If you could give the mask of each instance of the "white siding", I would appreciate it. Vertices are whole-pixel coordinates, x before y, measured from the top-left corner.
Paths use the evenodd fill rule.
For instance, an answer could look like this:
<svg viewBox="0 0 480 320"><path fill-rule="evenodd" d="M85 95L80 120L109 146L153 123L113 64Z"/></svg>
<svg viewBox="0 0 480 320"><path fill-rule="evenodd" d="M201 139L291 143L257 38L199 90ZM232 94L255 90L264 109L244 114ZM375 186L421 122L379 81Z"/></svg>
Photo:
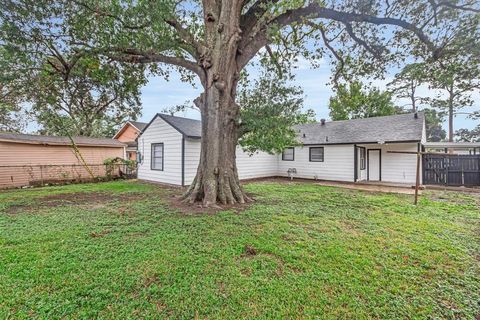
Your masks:
<svg viewBox="0 0 480 320"><path fill-rule="evenodd" d="M381 149L381 175L382 181L388 182L409 183L414 184L416 179L416 154L408 154L390 153L387 151L399 151L418 152L418 143L396 143L394 144L390 144L372 147L373 148Z"/></svg>
<svg viewBox="0 0 480 320"><path fill-rule="evenodd" d="M182 139L182 135L175 129L158 116L151 124L138 140L138 150L141 152L143 159L142 163L138 166L138 178L140 179L178 185L181 185L181 167ZM164 143L164 171L155 170L151 170L151 143Z"/></svg>
<svg viewBox="0 0 480 320"><path fill-rule="evenodd" d="M267 153L259 152L251 156L247 153L243 152L241 148L237 147L236 155L237 157L237 165L240 179L249 179L254 178L276 176L278 171L277 162L278 157L275 155L270 155ZM185 184L187 185L191 184L196 174L199 161L200 151L201 145L200 140L196 140L186 139L185 144Z"/></svg>
<svg viewBox="0 0 480 320"><path fill-rule="evenodd" d="M186 139L185 142L185 185L190 185L195 177L197 170L199 162L201 143L199 139Z"/></svg>
<svg viewBox="0 0 480 320"><path fill-rule="evenodd" d="M301 147L295 147L295 161L283 161L279 154L278 176L287 176L287 170L294 167L297 171L296 177L310 179L317 177L317 179L325 180L348 181L354 182L354 149L353 145L324 145L324 162L309 162L309 146Z"/></svg>
<svg viewBox="0 0 480 320"><path fill-rule="evenodd" d="M237 159L236 159L239 176L240 179L247 179L263 177L267 177L276 176L278 171L278 156L269 154L264 152L259 152L254 154L250 156L249 154L245 152L239 147L237 147Z"/></svg>

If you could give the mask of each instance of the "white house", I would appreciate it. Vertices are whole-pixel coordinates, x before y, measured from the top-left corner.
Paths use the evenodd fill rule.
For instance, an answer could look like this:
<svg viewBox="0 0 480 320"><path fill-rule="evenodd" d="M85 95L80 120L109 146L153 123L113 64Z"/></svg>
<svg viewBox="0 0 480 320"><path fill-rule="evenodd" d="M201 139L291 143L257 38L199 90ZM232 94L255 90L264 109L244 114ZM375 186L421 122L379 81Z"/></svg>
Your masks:
<svg viewBox="0 0 480 320"><path fill-rule="evenodd" d="M416 175L416 153L425 141L425 119L423 113L416 113L360 119L306 124L296 126L300 146L286 148L281 155L272 155L262 152L257 153L251 156L237 148L237 165L240 179L279 176L288 176L289 169L295 169L295 177L314 179L351 182L362 181L378 181L414 184ZM137 139L141 159L138 169L138 179L178 185L189 185L195 177L200 155L201 121L162 114L157 114L143 130ZM412 153L394 153L399 151Z"/></svg>

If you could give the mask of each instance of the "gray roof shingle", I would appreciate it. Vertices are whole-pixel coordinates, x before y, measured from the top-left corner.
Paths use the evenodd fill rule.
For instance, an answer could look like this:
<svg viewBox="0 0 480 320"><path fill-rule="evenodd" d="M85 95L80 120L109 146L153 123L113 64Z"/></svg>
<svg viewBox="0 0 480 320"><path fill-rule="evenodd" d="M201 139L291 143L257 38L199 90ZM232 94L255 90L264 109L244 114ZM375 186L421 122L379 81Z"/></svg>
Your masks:
<svg viewBox="0 0 480 320"><path fill-rule="evenodd" d="M298 137L300 142L304 144L334 144L392 142L411 141L421 141L422 137L424 120L424 113L419 112L417 118L413 113L387 116L383 116L359 119L327 122L323 125L319 123L303 124L295 127L299 132Z"/></svg>
<svg viewBox="0 0 480 320"><path fill-rule="evenodd" d="M149 126L158 116L168 123L178 131L187 137L197 139L201 138L201 121L199 120L192 119L181 117L164 114L158 113L151 121L142 131L142 132L146 130Z"/></svg>
<svg viewBox="0 0 480 320"><path fill-rule="evenodd" d="M134 126L141 131L143 131L145 127L146 127L148 123L141 122L135 121L128 121Z"/></svg>
<svg viewBox="0 0 480 320"><path fill-rule="evenodd" d="M27 134L10 133L4 132L0 132L0 141L4 141L13 142L33 144L54 145L71 145L71 141L68 137L56 136L50 136ZM117 140L108 138L100 138L82 137L78 136L76 137L72 137L76 145L83 146L94 146L117 147L122 147L127 145Z"/></svg>
<svg viewBox="0 0 480 320"><path fill-rule="evenodd" d="M298 132L298 140L303 144L337 144L360 143L394 142L409 141L421 141L423 131L424 113L420 112L416 118L413 113L369 118L327 122L323 125L320 123L313 123L298 125L294 127ZM175 128L181 133L190 138L201 138L201 121L197 120L163 114L156 114Z"/></svg>

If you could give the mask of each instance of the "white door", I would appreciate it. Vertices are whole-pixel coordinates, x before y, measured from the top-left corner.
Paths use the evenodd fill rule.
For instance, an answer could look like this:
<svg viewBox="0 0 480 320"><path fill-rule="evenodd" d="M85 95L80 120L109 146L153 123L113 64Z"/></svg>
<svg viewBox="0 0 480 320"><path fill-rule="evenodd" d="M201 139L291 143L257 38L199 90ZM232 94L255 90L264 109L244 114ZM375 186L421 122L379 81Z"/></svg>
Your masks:
<svg viewBox="0 0 480 320"><path fill-rule="evenodd" d="M381 180L381 176L380 172L381 168L381 159L380 150L376 149L371 149L373 150L368 150L368 173L367 173L369 182L370 181L379 181Z"/></svg>

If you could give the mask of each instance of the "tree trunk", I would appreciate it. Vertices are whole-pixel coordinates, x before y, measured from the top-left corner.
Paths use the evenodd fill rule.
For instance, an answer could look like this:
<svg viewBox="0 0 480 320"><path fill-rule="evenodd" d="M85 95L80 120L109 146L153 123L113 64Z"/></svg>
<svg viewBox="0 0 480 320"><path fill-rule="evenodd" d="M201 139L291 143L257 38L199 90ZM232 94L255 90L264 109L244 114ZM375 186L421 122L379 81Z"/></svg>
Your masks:
<svg viewBox="0 0 480 320"><path fill-rule="evenodd" d="M215 88L203 94L201 99L196 100L197 105L202 105L201 110L206 110L202 112L202 135L200 160L195 179L184 196L184 199L190 203L201 201L204 206L211 206L217 203L226 204L244 203L249 200L246 196L240 185L236 163L236 148L238 141L237 133L238 131L237 125L238 107L221 99L217 103Z"/></svg>
<svg viewBox="0 0 480 320"><path fill-rule="evenodd" d="M449 142L453 142L454 131L454 127L453 123L454 121L454 95L453 84L450 88L449 92L448 107L448 127L449 125L448 140Z"/></svg>
<svg viewBox="0 0 480 320"><path fill-rule="evenodd" d="M454 119L453 108L451 104L449 107L449 116L448 114L449 120L449 136L448 140L449 142L453 142L454 129L453 124Z"/></svg>
<svg viewBox="0 0 480 320"><path fill-rule="evenodd" d="M415 84L413 79L410 84L410 95L412 106L412 112L415 113L417 112L416 101L415 93L416 89Z"/></svg>
<svg viewBox="0 0 480 320"><path fill-rule="evenodd" d="M236 164L236 148L238 141L238 120L240 108L235 102L236 92L240 70L237 61L238 42L242 39L239 25L241 6L241 1L236 0L222 1L221 12L214 7L205 11L206 37L209 50L205 54L201 62L205 73L204 93L194 101L201 113L202 125L202 135L200 161L196 177L182 199L191 203L201 201L204 206L211 206L217 203L226 204L244 203L249 200L242 189L239 180Z"/></svg>

